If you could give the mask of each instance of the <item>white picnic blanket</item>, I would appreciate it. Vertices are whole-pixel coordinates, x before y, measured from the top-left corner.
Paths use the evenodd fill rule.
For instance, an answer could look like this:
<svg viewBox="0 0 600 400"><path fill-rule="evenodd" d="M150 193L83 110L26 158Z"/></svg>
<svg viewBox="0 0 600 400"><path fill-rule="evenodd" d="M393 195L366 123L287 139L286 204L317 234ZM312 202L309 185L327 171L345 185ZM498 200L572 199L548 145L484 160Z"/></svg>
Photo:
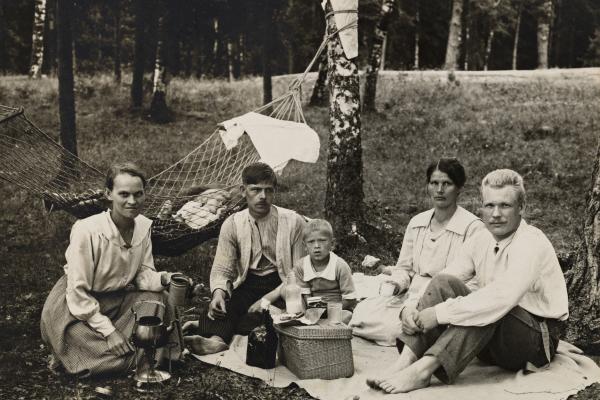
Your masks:
<svg viewBox="0 0 600 400"><path fill-rule="evenodd" d="M364 383L367 377L380 376L399 355L394 347L381 347L358 337L352 338L352 344L355 372L352 377L333 380L300 380L284 366L280 365L269 371L245 365L247 336L235 336L229 351L211 355L195 357L205 362L232 370L245 375L258 378L275 387L286 387L293 381L317 399L328 400L350 399L354 396L359 396L361 400L378 399L388 399L435 400L446 399L479 400L483 398L487 400L562 400L593 383L600 381L600 369L591 359L575 352L576 348L565 342L560 342L556 356L549 368L540 372L524 374L523 372L514 373L476 361L472 362L453 385L445 385L433 378L431 387L404 394L396 394L390 395L370 388Z"/></svg>

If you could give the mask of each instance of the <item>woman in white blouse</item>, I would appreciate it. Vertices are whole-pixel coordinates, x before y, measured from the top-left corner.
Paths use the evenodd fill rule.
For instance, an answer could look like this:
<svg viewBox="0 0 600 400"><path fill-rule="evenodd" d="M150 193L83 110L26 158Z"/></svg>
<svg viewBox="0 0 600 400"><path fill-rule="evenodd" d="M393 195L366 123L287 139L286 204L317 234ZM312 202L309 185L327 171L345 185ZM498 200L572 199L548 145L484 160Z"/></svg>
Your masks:
<svg viewBox="0 0 600 400"><path fill-rule="evenodd" d="M138 167L131 163L115 164L109 169L106 179L106 195L112 205L110 210L78 221L72 227L69 245L65 254L66 258L65 273L54 286L45 303L40 323L42 337L52 350L50 368L55 371L63 368L67 373L87 376L110 372L122 372L131 368L135 357L129 339L135 319L131 309L136 302L144 300L157 300L164 303L163 291L170 281L170 273L155 271L150 234L151 220L141 215L140 211L144 203L146 179ZM164 312L156 305L145 303L146 308L152 307L152 313ZM142 308L141 314L151 312ZM161 315L166 319L170 315Z"/></svg>
<svg viewBox="0 0 600 400"><path fill-rule="evenodd" d="M458 197L466 181L465 169L456 158L442 158L430 164L426 171L427 183L427 193L433 204L433 208L414 216L410 221L406 229L397 265L383 268L384 273L391 275L391 280L396 284L399 295L389 298L368 298L357 305L350 323L354 330L354 334L375 341L381 345L393 346L397 335L401 332L402 326L399 317L399 309L405 305L417 303L423 291L433 275L445 268L447 264L455 258L464 240L485 227L479 218L457 204Z"/></svg>

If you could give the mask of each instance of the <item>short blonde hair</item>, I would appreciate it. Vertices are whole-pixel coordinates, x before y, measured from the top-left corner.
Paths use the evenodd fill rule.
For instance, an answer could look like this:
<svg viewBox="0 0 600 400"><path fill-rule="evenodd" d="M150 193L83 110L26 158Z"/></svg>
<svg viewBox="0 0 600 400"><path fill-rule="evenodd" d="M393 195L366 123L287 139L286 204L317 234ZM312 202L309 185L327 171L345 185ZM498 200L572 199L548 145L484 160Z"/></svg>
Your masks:
<svg viewBox="0 0 600 400"><path fill-rule="evenodd" d="M326 233L333 241L333 230L331 224L327 221L323 219L312 219L308 221L303 230L303 235L304 239L311 233L317 231Z"/></svg>
<svg viewBox="0 0 600 400"><path fill-rule="evenodd" d="M497 169L487 174L483 179L481 185L481 194L483 194L484 187L501 188L509 186L516 190L520 205L525 205L526 195L522 176L515 171L508 169Z"/></svg>

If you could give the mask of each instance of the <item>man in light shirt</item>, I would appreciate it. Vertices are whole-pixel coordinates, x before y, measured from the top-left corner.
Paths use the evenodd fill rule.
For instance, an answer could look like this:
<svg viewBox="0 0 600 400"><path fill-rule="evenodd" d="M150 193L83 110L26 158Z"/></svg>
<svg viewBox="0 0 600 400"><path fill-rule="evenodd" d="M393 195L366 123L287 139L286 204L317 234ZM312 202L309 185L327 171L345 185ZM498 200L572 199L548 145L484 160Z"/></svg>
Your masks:
<svg viewBox="0 0 600 400"><path fill-rule="evenodd" d="M184 332L191 334L184 339L196 354L210 354L226 350L235 332L241 328L240 321L250 322L243 327L246 331L252 328L256 318L246 318L247 314L256 314L280 298L280 289L292 269L295 262L306 255L302 234L305 223L304 218L295 212L272 204L277 184L277 178L272 168L265 163L254 163L246 167L242 172L242 191L249 207L230 216L224 222L220 231L218 244L210 275L210 286L212 298L206 314L200 316L198 321L189 322L184 325Z"/></svg>
<svg viewBox="0 0 600 400"><path fill-rule="evenodd" d="M490 173L482 180L481 193L483 202L482 215L487 230L479 232L467 241L458 257L444 270L432 279L417 307L402 309L400 315L403 325L403 332L398 339L405 344L398 360L389 370L386 378L367 379L368 386L390 393L408 392L428 386L433 375L446 384L452 383L474 357L478 357L485 362L515 371L525 368L534 369L546 366L553 359L558 343L559 322L568 318L568 302L566 284L555 252L550 242L540 230L526 223L522 218L525 202L525 191L522 177L513 170L501 169Z"/></svg>

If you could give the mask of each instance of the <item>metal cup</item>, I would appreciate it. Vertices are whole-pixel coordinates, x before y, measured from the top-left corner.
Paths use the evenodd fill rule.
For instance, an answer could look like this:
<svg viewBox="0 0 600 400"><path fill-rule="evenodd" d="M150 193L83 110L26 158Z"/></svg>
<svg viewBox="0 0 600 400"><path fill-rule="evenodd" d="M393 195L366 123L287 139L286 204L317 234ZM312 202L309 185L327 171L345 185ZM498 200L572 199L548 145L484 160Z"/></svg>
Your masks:
<svg viewBox="0 0 600 400"><path fill-rule="evenodd" d="M190 279L186 276L182 274L172 274L169 286L169 290L168 301L171 305L180 307L186 305L188 296L190 292L191 287L190 283Z"/></svg>

